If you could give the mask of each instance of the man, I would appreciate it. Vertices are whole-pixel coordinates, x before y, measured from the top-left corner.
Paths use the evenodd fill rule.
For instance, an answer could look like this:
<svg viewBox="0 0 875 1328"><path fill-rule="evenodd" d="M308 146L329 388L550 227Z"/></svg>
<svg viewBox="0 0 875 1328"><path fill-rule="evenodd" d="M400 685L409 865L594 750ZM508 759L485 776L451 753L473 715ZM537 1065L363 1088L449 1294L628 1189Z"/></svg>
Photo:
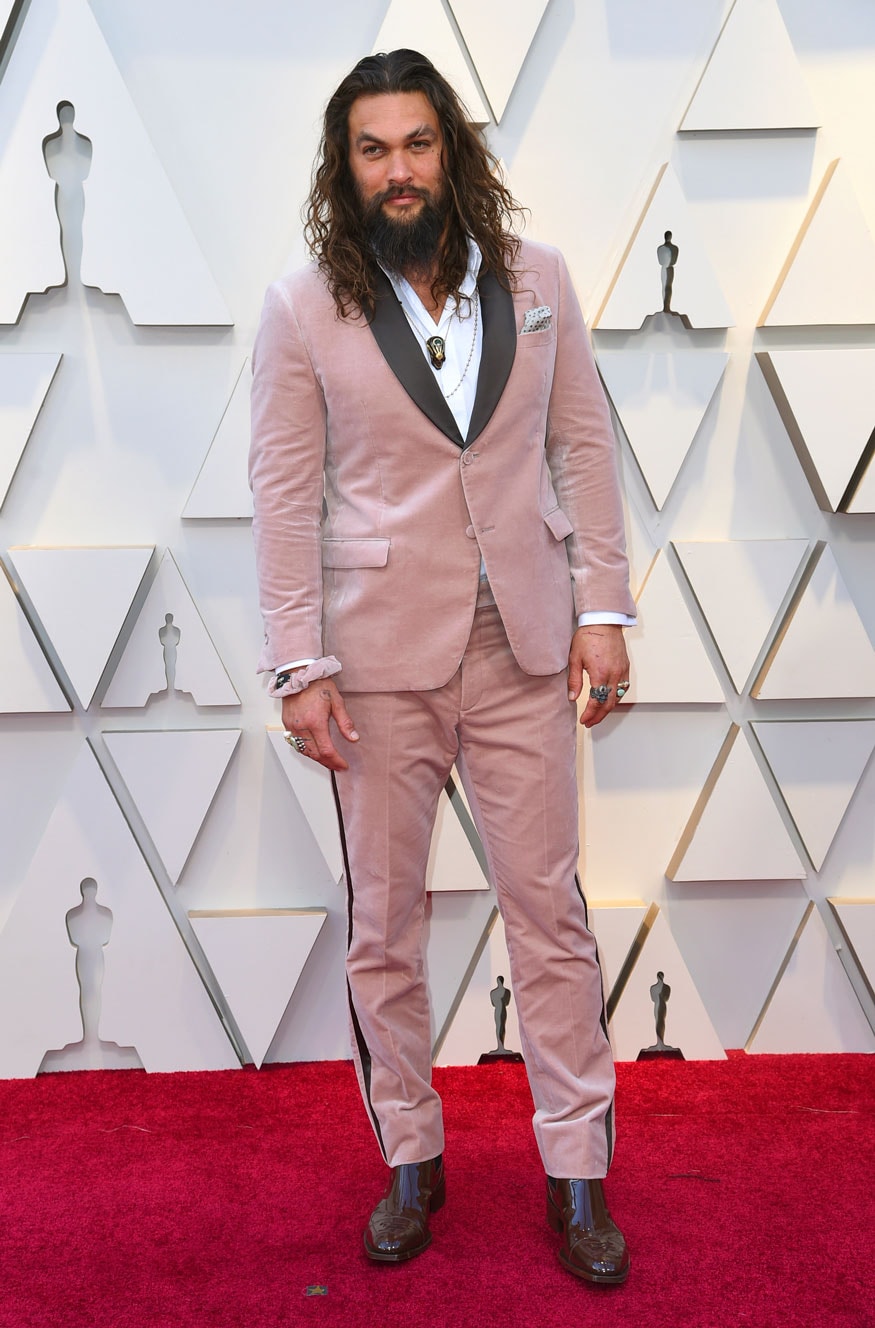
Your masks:
<svg viewBox="0 0 875 1328"><path fill-rule="evenodd" d="M265 641L259 667L271 671L290 745L332 771L345 845L350 918L347 970L354 1059L368 1114L393 1176L365 1231L365 1252L374 1260L400 1263L430 1244L429 1218L445 1198L441 1103L431 1084L429 1006L421 953L426 864L439 796L454 762L459 769L486 852L504 922L523 1047L535 1103L534 1130L547 1175L547 1219L565 1235L559 1257L570 1271L593 1282L622 1282L630 1266L625 1242L607 1212L602 1187L613 1145L613 1070L595 949L577 876L576 705L585 672L592 687L580 720L588 727L602 720L630 684L621 624L632 622L611 425L565 265L557 251L517 240L509 226L519 211L453 90L423 55L404 50L359 61L329 101L308 210L308 236L315 264L269 288L254 352L251 476Z"/></svg>

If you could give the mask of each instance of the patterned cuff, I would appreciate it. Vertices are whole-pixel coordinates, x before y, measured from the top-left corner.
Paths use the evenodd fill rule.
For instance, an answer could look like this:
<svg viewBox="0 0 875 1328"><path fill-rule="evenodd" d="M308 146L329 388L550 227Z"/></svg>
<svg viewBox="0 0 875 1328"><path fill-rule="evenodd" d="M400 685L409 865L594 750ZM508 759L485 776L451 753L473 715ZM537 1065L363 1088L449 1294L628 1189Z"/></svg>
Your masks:
<svg viewBox="0 0 875 1328"><path fill-rule="evenodd" d="M283 686L277 688L275 675L269 680L268 689L269 696L280 698L301 692L311 683L337 674L341 669L341 663L333 656L328 656L316 660L303 668L295 669Z"/></svg>

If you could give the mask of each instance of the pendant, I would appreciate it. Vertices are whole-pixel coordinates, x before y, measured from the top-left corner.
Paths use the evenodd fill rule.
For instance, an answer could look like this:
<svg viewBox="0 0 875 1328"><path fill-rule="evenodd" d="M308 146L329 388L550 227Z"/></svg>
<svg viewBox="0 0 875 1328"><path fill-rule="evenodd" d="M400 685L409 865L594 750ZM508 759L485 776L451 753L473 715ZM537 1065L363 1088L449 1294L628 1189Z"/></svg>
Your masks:
<svg viewBox="0 0 875 1328"><path fill-rule="evenodd" d="M432 366L439 371L445 362L445 342L443 338L437 335L428 338L425 343L427 348Z"/></svg>

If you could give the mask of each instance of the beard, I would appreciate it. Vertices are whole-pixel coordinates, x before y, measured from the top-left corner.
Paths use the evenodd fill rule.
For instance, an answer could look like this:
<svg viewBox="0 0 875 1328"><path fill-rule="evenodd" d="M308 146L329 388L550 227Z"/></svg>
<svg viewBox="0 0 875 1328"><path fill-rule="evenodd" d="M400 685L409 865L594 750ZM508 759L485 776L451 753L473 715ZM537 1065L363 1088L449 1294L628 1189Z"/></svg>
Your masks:
<svg viewBox="0 0 875 1328"><path fill-rule="evenodd" d="M370 246L383 266L392 271L404 274L428 273L437 255L449 212L448 192L444 186L438 193L406 186L387 190L362 203L362 222L364 232ZM392 198L413 194L422 199L422 206L414 217L386 215L384 204Z"/></svg>

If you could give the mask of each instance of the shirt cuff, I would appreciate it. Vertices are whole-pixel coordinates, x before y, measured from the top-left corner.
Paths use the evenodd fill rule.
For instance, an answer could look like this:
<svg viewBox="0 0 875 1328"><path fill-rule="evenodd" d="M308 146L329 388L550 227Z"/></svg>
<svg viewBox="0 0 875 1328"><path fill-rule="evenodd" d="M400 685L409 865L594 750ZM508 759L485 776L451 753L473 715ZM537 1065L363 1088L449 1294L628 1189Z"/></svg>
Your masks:
<svg viewBox="0 0 875 1328"><path fill-rule="evenodd" d="M637 618L614 611L588 611L578 615L578 627L602 624L611 625L618 625L624 627L633 627L637 625Z"/></svg>

